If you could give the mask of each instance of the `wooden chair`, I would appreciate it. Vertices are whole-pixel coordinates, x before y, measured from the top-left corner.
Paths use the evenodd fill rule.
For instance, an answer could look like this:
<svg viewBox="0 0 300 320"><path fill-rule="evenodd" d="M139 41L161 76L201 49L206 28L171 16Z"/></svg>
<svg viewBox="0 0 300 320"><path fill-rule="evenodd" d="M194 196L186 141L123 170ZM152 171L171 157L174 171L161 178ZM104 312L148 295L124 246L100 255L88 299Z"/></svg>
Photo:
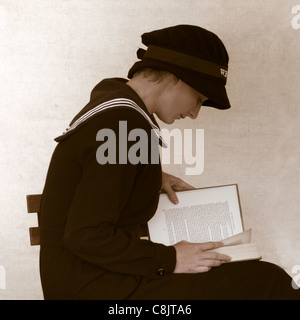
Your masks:
<svg viewBox="0 0 300 320"><path fill-rule="evenodd" d="M33 195L28 195L26 196L27 204L27 209L28 213L37 213L37 215L38 227L33 227L29 228L30 242L32 246L35 245L39 245L40 243L40 231L39 227L40 221L40 208L42 196L41 194L31 194Z"/></svg>

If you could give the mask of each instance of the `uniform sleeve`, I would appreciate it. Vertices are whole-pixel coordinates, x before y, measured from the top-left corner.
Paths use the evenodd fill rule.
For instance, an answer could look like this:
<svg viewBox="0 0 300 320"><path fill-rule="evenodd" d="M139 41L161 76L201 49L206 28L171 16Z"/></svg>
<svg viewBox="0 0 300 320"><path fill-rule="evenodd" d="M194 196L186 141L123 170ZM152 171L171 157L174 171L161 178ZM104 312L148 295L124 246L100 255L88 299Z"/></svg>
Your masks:
<svg viewBox="0 0 300 320"><path fill-rule="evenodd" d="M140 173L141 165L125 164L99 164L96 158L96 152L102 142L97 142L94 133L88 139L95 141L86 141L85 158L81 179L77 187L70 207L63 241L65 246L81 259L97 265L109 271L126 274L139 275L154 278L165 273L171 272L175 269L176 257L175 248L171 246L166 246L146 240L142 240L137 236L118 227L119 223L121 210L129 199L131 190L134 186L137 177ZM128 130L132 127L137 127L137 122L140 127L145 126L145 120L134 111L129 111L127 120ZM118 132L116 117L111 124L107 116L106 127Z"/></svg>

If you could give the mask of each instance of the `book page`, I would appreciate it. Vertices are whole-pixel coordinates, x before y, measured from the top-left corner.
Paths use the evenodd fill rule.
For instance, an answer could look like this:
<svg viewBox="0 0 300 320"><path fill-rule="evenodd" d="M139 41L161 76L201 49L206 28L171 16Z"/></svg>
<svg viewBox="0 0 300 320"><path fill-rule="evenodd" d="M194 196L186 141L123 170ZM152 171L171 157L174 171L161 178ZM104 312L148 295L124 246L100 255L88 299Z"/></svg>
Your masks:
<svg viewBox="0 0 300 320"><path fill-rule="evenodd" d="M262 258L261 254L259 253L255 244L251 243L247 243L245 244L241 244L237 245L227 246L215 249L207 250L207 252L215 252L225 254L230 256L231 257L231 261L230 262L240 261L253 260L258 260Z"/></svg>
<svg viewBox="0 0 300 320"><path fill-rule="evenodd" d="M179 204L175 205L171 203L166 194L161 195L157 211L153 218L149 221L148 225L150 237L152 241L162 243L167 245L171 245L183 240L191 242L197 242L218 241L227 238L243 231L243 227L236 184L235 185L207 188L178 192Z"/></svg>
<svg viewBox="0 0 300 320"><path fill-rule="evenodd" d="M250 243L251 239L252 228L249 229L241 233L239 233L237 234L222 240L224 246L229 246L241 244L246 244Z"/></svg>

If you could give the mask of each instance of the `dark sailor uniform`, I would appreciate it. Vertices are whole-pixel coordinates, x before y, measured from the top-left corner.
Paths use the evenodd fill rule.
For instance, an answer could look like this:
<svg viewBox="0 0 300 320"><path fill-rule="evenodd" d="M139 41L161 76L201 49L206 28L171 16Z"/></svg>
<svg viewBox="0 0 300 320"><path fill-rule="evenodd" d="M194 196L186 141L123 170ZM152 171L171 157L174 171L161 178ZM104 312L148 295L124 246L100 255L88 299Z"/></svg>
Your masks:
<svg viewBox="0 0 300 320"><path fill-rule="evenodd" d="M146 132L150 141L151 135L159 129L153 116L149 114L142 100L126 83L124 79L115 78L103 80L92 91L90 101L73 120L67 131L56 139L58 143L52 156L43 192L40 223L41 231L40 272L44 299L227 299L293 297L295 290L291 290L290 278L281 268L269 263L257 261L227 264L202 274L173 274L176 262L176 252L174 247L155 243L140 238L140 229L155 213L160 193L162 178L161 164L150 162L150 151L154 147L149 145L149 163L113 163L99 164L96 157L99 146L105 142L95 139L100 129L111 129L116 135L116 160L119 155L119 121L126 121L128 132L137 128L142 129ZM127 151L134 145L135 141L127 141Z"/></svg>

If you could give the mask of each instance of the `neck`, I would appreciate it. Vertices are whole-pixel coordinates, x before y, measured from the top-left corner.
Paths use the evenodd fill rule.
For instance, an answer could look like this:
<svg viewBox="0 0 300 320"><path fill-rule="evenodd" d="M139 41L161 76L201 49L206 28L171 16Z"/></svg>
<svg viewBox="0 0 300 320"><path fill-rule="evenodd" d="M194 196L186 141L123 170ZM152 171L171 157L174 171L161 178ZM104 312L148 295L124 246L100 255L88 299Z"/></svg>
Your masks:
<svg viewBox="0 0 300 320"><path fill-rule="evenodd" d="M144 103L149 113L152 114L156 112L156 102L161 94L164 87L162 83L158 83L151 81L143 76L142 74L138 74L133 78L128 81L127 84L128 85L137 93Z"/></svg>

